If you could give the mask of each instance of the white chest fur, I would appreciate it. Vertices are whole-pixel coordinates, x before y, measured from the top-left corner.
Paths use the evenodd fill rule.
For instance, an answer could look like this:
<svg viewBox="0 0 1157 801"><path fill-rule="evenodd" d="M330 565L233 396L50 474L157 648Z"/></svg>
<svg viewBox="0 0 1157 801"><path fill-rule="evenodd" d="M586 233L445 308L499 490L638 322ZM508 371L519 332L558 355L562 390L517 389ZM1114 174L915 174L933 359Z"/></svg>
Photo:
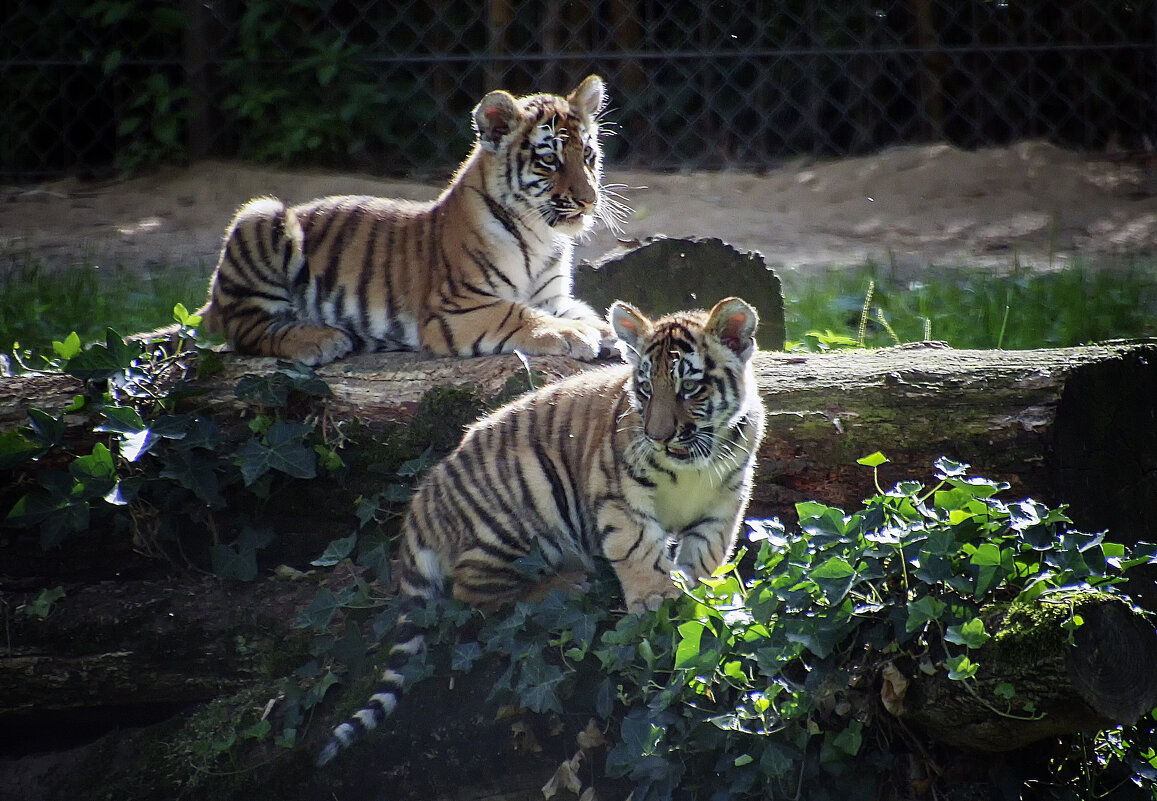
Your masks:
<svg viewBox="0 0 1157 801"><path fill-rule="evenodd" d="M650 491L656 518L667 532L674 534L710 515L727 500L723 495L729 491L722 487L722 482L717 472L708 468L704 470L688 470L675 472L673 481L669 475L655 476L657 486Z"/></svg>

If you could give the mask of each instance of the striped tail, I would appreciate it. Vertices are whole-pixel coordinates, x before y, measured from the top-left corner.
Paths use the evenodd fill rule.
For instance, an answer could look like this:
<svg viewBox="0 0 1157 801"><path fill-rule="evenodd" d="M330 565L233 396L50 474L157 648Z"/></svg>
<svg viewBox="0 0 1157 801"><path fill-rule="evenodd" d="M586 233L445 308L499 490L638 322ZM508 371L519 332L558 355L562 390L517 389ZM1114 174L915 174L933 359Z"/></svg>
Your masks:
<svg viewBox="0 0 1157 801"><path fill-rule="evenodd" d="M412 656L425 648L425 633L416 625L409 621L405 611L399 615L394 644L390 648L387 667L383 671L378 685L365 707L335 729L317 757L316 764L320 767L330 762L343 750L365 737L368 733L383 724L386 719L392 715L403 692L404 680L401 670Z"/></svg>

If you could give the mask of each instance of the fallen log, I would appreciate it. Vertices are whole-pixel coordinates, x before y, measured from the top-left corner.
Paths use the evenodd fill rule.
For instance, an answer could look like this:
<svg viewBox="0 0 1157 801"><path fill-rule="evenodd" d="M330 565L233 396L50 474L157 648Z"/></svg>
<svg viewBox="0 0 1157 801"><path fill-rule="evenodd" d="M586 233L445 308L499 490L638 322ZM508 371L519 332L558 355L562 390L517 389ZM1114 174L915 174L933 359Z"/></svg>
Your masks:
<svg viewBox="0 0 1157 801"><path fill-rule="evenodd" d="M1011 483L1010 493L1052 504L1067 503L1077 527L1089 530L1109 529L1120 542L1157 539L1157 517L1149 513L1157 486L1157 341L1022 351L982 351L913 346L819 354L761 353L755 363L760 391L769 412L751 514L794 520L794 504L811 499L849 509L873 491L873 475L855 460L880 449L891 461L879 470L883 483L929 476L932 461L941 456L968 463L979 475ZM334 392L326 407L332 417L356 419L368 425L411 420L424 394L435 387L470 385L482 399L501 395L510 380L525 380L528 366L542 382L598 367L562 357L497 356L474 359L432 359L413 354L376 354L351 357L317 370ZM81 381L57 374L0 379L0 431L26 423L29 406L58 415L84 387ZM234 389L242 375L272 372L275 361L225 355L221 372L197 383L220 414L247 415L253 406L237 398Z"/></svg>

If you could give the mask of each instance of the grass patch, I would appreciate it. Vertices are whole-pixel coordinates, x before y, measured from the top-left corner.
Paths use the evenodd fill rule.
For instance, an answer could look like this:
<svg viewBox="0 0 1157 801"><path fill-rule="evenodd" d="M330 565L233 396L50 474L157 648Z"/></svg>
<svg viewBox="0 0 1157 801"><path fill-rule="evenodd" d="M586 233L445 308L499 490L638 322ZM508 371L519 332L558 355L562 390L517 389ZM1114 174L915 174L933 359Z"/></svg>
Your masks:
<svg viewBox="0 0 1157 801"><path fill-rule="evenodd" d="M824 271L783 271L788 338L805 348L816 348L819 342L859 341L866 298L868 302L862 342L872 348L929 338L948 342L952 347L1021 349L1070 346L1117 338L1157 337L1157 262L1136 260L1105 266L1078 265L1055 273L1013 272L1002 274L965 268L930 267L916 281L898 277L889 268L874 264ZM34 257L12 258L10 270L0 277L0 354L10 352L17 341L23 350L50 351L50 342L76 330L82 342L103 341L107 326L125 335L172 323L172 307L180 301L191 311L199 307L206 295L208 276L170 268L147 269L83 265L67 270L48 270ZM809 332L831 332L834 338L809 336Z"/></svg>
<svg viewBox="0 0 1157 801"><path fill-rule="evenodd" d="M784 275L788 338L809 348L825 337L807 336L814 331L858 341L867 297L868 301L863 343L873 347L930 339L946 341L955 348L1014 349L1072 346L1117 338L1135 338L1157 335L1157 262L1134 261L1101 267L1081 265L1053 273L1016 272L1004 274L961 268L930 267L918 280L901 279L878 265L816 273L791 272Z"/></svg>
<svg viewBox="0 0 1157 801"><path fill-rule="evenodd" d="M20 343L21 350L51 351L50 342L75 331L84 343L104 340L105 329L110 327L123 335L148 330L171 323L174 304L180 302L193 311L201 306L207 294L208 276L169 268L148 269L98 266L84 263L68 269L46 269L38 259L13 257L9 268L0 277L0 353L10 353L15 343Z"/></svg>

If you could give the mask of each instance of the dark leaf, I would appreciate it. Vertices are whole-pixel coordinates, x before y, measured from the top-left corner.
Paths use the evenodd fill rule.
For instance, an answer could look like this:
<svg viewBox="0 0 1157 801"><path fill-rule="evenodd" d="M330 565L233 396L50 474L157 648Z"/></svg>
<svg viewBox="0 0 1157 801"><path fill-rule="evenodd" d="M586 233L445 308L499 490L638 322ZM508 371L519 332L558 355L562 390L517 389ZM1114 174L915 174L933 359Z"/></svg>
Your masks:
<svg viewBox="0 0 1157 801"><path fill-rule="evenodd" d="M215 460L202 453L182 448L173 448L166 454L165 465L160 473L161 477L175 480L182 486L191 491L208 506L212 509L220 509L226 505L220 490L220 484L215 468Z"/></svg>
<svg viewBox="0 0 1157 801"><path fill-rule="evenodd" d="M251 548L239 548L221 544L212 547L210 551L213 572L220 578L249 582L256 578L257 574L256 551Z"/></svg>

